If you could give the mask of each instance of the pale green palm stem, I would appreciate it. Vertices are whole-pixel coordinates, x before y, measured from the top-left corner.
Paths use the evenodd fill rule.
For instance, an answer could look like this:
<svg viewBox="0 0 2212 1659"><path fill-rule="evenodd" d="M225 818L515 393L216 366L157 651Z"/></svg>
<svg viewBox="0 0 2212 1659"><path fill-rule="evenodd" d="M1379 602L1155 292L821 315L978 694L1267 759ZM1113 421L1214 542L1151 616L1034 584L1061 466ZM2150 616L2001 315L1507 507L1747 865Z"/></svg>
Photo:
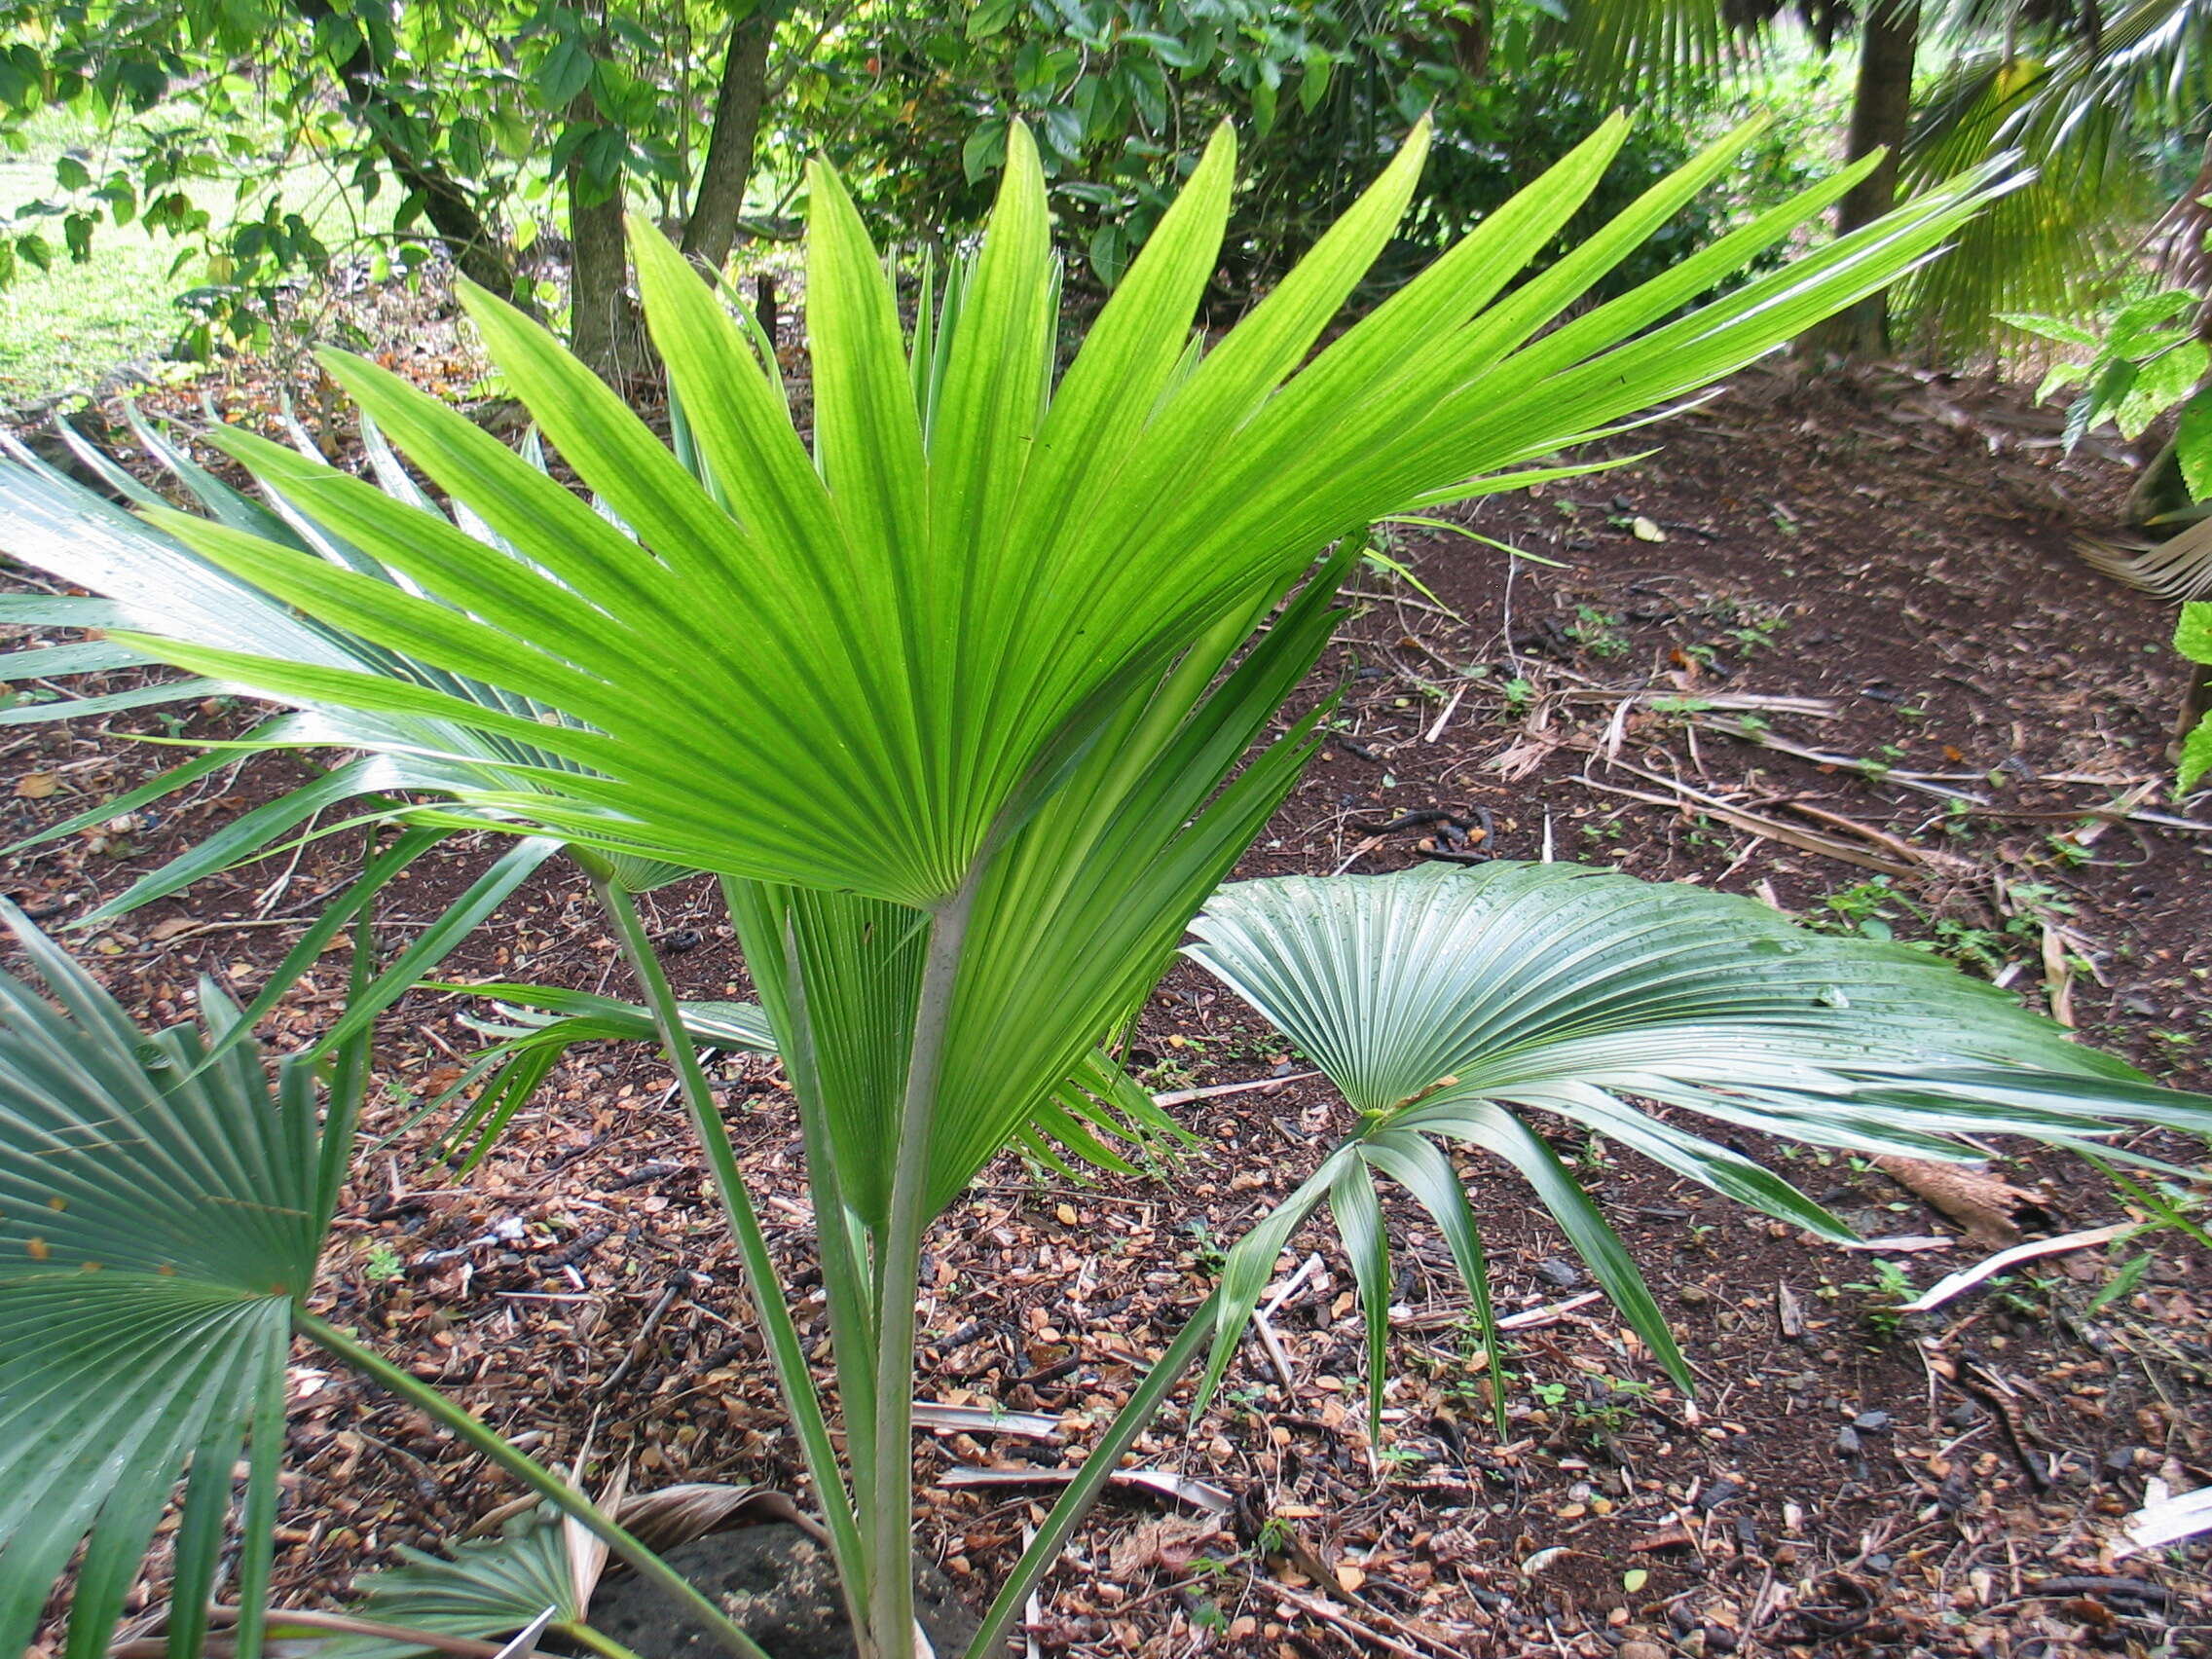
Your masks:
<svg viewBox="0 0 2212 1659"><path fill-rule="evenodd" d="M1201 1350L1216 1328L1223 1294L1217 1289L1200 1305L1111 1422L1073 1482L1063 1491L988 1608L978 1632L967 1650L966 1659L986 1659L998 1652L1030 1593L1059 1555L1070 1532L1096 1500L1123 1457Z"/></svg>
<svg viewBox="0 0 2212 1659"><path fill-rule="evenodd" d="M569 1482L527 1456L458 1404L301 1307L293 1314L295 1327L317 1346L451 1429L459 1438L589 1530L631 1567L668 1593L739 1659L770 1659L764 1650L706 1596ZM241 1625L247 1613L241 1605Z"/></svg>
<svg viewBox="0 0 2212 1659"><path fill-rule="evenodd" d="M634 1650L598 1631L585 1622L578 1621L553 1625L552 1629L567 1639L606 1659L641 1659Z"/></svg>
<svg viewBox="0 0 2212 1659"><path fill-rule="evenodd" d="M879 1654L903 1659L914 1651L912 1547L912 1379L922 1235L927 1225L932 1144L940 1098L943 1052L963 949L986 860L977 858L959 888L933 915L902 1103L890 1208L875 1261L876 1295L873 1457L867 1549L874 1577L869 1599L870 1635Z"/></svg>
<svg viewBox="0 0 2212 1659"><path fill-rule="evenodd" d="M867 1560L805 1353L788 1308L778 1290L774 1265L732 1147L671 988L628 894L613 879L606 864L578 851L596 893L612 923L617 941L639 981L673 1067L738 1243L767 1349L778 1376L817 1494L853 1628L859 1634Z"/></svg>
<svg viewBox="0 0 2212 1659"><path fill-rule="evenodd" d="M815 1211L817 1238L837 1366L839 1397L857 1514L875 1514L874 1381L876 1311L870 1292L867 1238L845 1202L836 1151L829 1124L803 965L796 934L787 911L783 939L792 1051L782 1056L797 1107L807 1157L807 1178ZM855 1557L862 1573L850 1596L854 1608L866 1609L871 1593L870 1565L864 1555ZM733 918L738 913L731 885L722 886ZM855 1621L856 1642L866 1634Z"/></svg>

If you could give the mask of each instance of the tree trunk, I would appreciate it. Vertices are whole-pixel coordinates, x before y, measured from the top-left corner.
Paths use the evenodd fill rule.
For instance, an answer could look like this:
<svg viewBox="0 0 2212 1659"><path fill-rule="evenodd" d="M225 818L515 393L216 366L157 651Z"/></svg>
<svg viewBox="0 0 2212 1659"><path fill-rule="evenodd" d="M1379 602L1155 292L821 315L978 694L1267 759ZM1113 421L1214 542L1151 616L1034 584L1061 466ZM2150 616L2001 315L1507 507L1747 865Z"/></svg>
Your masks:
<svg viewBox="0 0 2212 1659"><path fill-rule="evenodd" d="M570 280L570 347L572 352L604 380L615 386L637 365L638 328L627 294L628 272L623 221L624 194L620 182L603 201L588 200L596 191L578 146L566 165L571 244ZM597 121L596 107L587 89L570 109L571 121Z"/></svg>
<svg viewBox="0 0 2212 1659"><path fill-rule="evenodd" d="M355 49L335 68L346 101L372 135L393 176L411 194L422 197L424 215L462 276L504 299L521 299L516 273L501 240L491 232L465 190L432 159L416 156L396 138L401 117L384 91L387 65L378 62L365 30ZM329 0L298 0L299 14L313 25L335 15Z"/></svg>
<svg viewBox="0 0 2212 1659"><path fill-rule="evenodd" d="M776 21L764 5L733 25L716 103L712 131L702 166L696 199L682 234L682 251L708 273L719 271L732 250L755 158L757 133L765 100L768 57Z"/></svg>
<svg viewBox="0 0 2212 1659"><path fill-rule="evenodd" d="M1862 23L1860 63L1848 137L1848 159L1855 162L1879 148L1887 151L1882 161L1838 203L1837 230L1841 236L1878 219L1896 204L1900 151L1909 131L1912 109L1912 85L1921 22L1921 0L1873 0ZM1812 332L1814 347L1853 358L1880 357L1890 349L1887 290L1866 298Z"/></svg>

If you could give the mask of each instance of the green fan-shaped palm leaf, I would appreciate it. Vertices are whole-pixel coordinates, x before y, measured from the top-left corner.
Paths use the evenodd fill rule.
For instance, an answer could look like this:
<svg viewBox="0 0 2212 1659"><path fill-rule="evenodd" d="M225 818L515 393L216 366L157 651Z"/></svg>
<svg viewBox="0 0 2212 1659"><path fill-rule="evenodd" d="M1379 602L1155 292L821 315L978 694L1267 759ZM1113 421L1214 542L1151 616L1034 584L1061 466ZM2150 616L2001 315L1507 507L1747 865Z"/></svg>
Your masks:
<svg viewBox="0 0 2212 1659"><path fill-rule="evenodd" d="M0 620L110 630L163 626L232 648L270 650L441 688L457 699L534 720L558 719L550 711L463 674L452 674L308 618L250 583L213 569L179 541L75 482L10 436L0 438L0 550L107 599L34 596L0 599ZM375 758L345 765L274 798L146 875L86 920L118 914L172 893L232 863L251 858L314 815L352 800L374 813L387 793L440 792L490 757L559 767L567 763L535 746L446 722L370 716L342 707L304 705L231 744L219 745L135 790L50 827L18 845L22 850L156 802L224 765L272 750L372 748ZM127 404L126 417L146 454L165 467L209 521L319 557L370 578L404 587L406 579L299 515L278 498L267 507L215 479ZM127 691L70 695L0 711L0 723L23 723L97 716L131 708L201 699L226 686L198 678L164 682ZM54 682L154 661L143 653L103 641L0 653L0 680ZM85 471L141 508L168 510L166 502L63 422L55 426ZM421 510L443 514L406 472L372 420L363 422L362 441L380 489ZM646 891L688 873L681 867L618 856L617 877L629 892ZM459 503L454 521L484 546L511 559L516 552ZM295 446L316 454L312 437L294 426ZM543 456L532 445L527 458L542 467Z"/></svg>
<svg viewBox="0 0 2212 1659"><path fill-rule="evenodd" d="M1518 1168L1648 1346L1683 1375L1667 1325L1617 1237L1523 1112L1562 1116L1720 1194L1829 1237L1850 1235L1818 1205L1751 1159L1675 1121L1678 1112L1827 1147L1938 1158L1972 1157L1958 1136L2010 1134L2075 1147L2138 1124L2212 1133L2212 1101L2153 1087L2124 1063L2077 1045L2001 991L1907 946L1810 934L1752 901L1570 866L1497 863L1470 869L1430 865L1381 877L1289 878L1231 884L1208 903L1188 952L1292 1038L1362 1115L1362 1125L1229 1275L1254 1295L1296 1219L1331 1196L1362 1284L1387 1285L1383 1240L1363 1187L1370 1169L1401 1181L1434 1217L1463 1269L1478 1261L1458 1186L1427 1146L1441 1140L1491 1152ZM1242 1309L1232 1297L1224 1333L1241 1327Z"/></svg>
<svg viewBox="0 0 2212 1659"><path fill-rule="evenodd" d="M293 1304L309 1287L335 1196L338 1166L324 1158L311 1069L296 1060L280 1067L274 1090L243 1045L203 1064L235 1012L209 980L200 994L212 1023L205 1038L184 1027L145 1038L94 981L11 909L3 912L55 1001L12 977L0 978L0 1651L21 1651L55 1580L82 1540L67 1649L75 1659L101 1654L176 1481L188 1475L173 1566L172 1652L198 1651L240 1446L249 1447L242 1554L238 1568L241 1652L257 1647L270 1553ZM330 1130L343 1140L350 1111Z"/></svg>
<svg viewBox="0 0 2212 1659"><path fill-rule="evenodd" d="M1387 511L1442 497L1698 386L1931 253L1983 200L1985 180L1936 191L1899 217L1640 337L1629 337L1782 238L1828 198L1809 199L1652 285L1538 339L1538 331L1735 154L1742 135L1658 188L1558 276L1490 304L1526 256L1507 236L1479 237L1307 362L1309 351L1393 228L1420 163L1424 131L1285 282L1194 368L1186 348L1230 197L1232 145L1221 136L1064 373L1054 377L1044 186L1031 144L1015 136L999 206L939 360L925 430L889 280L833 174L818 171L808 255L818 418L810 456L751 339L648 229L635 238L648 314L709 486L535 325L482 294L468 300L492 353L556 446L638 541L452 411L354 358L331 366L415 463L525 557L494 560L457 527L294 452L231 431L215 436L307 520L421 588L420 595L233 527L157 513L160 525L213 563L347 633L562 711L558 725L477 707L435 689L313 660L166 639L144 649L287 699L465 722L563 757L500 766L512 787L454 793L569 837L749 878L854 892L926 910L947 903L1128 701L1197 637L1295 580L1320 544ZM1509 226L1582 199L1621 136L1613 125L1532 201L1498 216Z"/></svg>
<svg viewBox="0 0 2212 1659"><path fill-rule="evenodd" d="M445 1557L401 1545L399 1566L365 1576L357 1586L361 1599L353 1610L363 1619L447 1637L501 1641L550 1611L553 1627L574 1627L585 1622L575 1552L593 1542L556 1513L539 1506L508 1521L498 1537L460 1542ZM338 1659L397 1659L427 1652L394 1639L348 1636L324 1643L319 1651Z"/></svg>

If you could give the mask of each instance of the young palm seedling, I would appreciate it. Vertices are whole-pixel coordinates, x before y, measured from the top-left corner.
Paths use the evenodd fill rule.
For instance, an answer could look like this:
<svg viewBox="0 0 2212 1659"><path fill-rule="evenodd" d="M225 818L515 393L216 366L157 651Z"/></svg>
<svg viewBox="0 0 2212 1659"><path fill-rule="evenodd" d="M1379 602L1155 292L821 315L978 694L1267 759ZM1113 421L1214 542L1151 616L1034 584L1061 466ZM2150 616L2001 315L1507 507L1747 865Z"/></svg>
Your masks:
<svg viewBox="0 0 2212 1659"><path fill-rule="evenodd" d="M1586 198L1624 136L1613 121L1373 313L1322 342L1409 203L1426 129L1261 304L1210 347L1193 332L1231 203L1235 146L1223 131L1064 366L1044 179L1020 129L980 252L913 332L835 174L813 172L808 255L812 441L795 426L772 356L649 225L632 234L646 314L681 417L672 448L535 324L482 292L465 301L496 365L592 500L394 376L344 355L327 363L382 431L455 505L454 516L244 432L211 437L257 478L283 534L237 512L80 522L53 502L11 549L107 596L111 645L297 712L283 739L356 750L411 836L488 828L565 849L589 874L643 1003L571 1015L650 1027L669 1057L737 1241L863 1654L901 1659L915 1651L911 1432L918 1268L927 1230L997 1154L1038 1134L1110 1161L1088 1124L1131 1089L1099 1050L1136 1014L1200 909L1198 957L1311 1051L1362 1114L1360 1131L1229 1256L1221 1286L1167 1346L1002 1583L970 1653L990 1654L1125 1450L1202 1352L1216 1380L1281 1244L1325 1197L1365 1293L1379 1379L1388 1296L1378 1177L1403 1186L1437 1221L1486 1317L1478 1236L1446 1145L1493 1152L1525 1172L1660 1359L1680 1362L1624 1250L1519 1111L1560 1112L1722 1191L1825 1232L1834 1225L1783 1182L1630 1098L1835 1144L1937 1154L1962 1130L2011 1130L2073 1143L2131 1122L2206 1125L2203 1103L2157 1090L1916 956L1801 935L1753 905L1581 871L1512 868L1221 888L1312 751L1319 710L1278 720L1331 635L1334 595L1374 521L1568 472L1545 459L1690 393L1930 257L2001 183L1965 178L1790 264L1711 296L1850 187L1863 163L1617 299L1572 315L1587 288L1731 165L1750 132L1731 134L1544 272L1512 285ZM212 1395L190 1437L115 1449L53 1404L157 1344L170 1306L153 1256L126 1298L29 1227L116 1122L100 1091L150 1101L217 1074L192 1058L85 1086L74 1134L0 1116L18 1190L0 1194L0 1331L35 1314L103 1338L0 1351L0 1648L25 1638L73 1537L91 1529L70 1659L96 1652L171 1477L192 1468L174 1600L205 1600L233 1440L251 1422L256 1468L273 1469L284 1324L405 1395L682 1597L681 1580L561 1481L301 1302L352 1138L343 1106L309 1126L300 1068L277 1127L298 1140L236 1166L220 1149L276 1134L251 1088L206 1105L191 1140L224 1168L222 1202L276 1201L312 1163L320 1186L289 1199L283 1273L188 1274L207 1317L251 1323L256 1387ZM790 1080L803 1136L833 1356L833 1390L814 1378L693 1041L764 1023ZM757 1019L678 1004L631 901L638 868L718 875L761 1005ZM147 1208L131 1161L70 1203L90 1241ZM248 1488L248 1556L267 1563L270 1486ZM134 562L200 599L190 613L124 568Z"/></svg>

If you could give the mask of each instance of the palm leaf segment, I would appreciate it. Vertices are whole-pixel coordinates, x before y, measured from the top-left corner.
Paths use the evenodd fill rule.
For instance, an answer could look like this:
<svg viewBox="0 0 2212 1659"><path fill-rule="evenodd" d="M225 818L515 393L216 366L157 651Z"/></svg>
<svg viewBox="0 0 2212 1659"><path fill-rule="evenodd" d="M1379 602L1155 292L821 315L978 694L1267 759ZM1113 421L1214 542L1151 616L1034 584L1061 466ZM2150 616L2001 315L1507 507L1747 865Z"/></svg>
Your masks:
<svg viewBox="0 0 2212 1659"><path fill-rule="evenodd" d="M11 556L103 597L0 597L0 619L37 626L163 631L231 649L279 654L330 668L377 674L528 721L558 722L557 713L466 674L445 671L397 647L376 645L337 625L307 617L249 581L213 567L183 542L68 478L13 438L0 437L0 540ZM518 737L484 732L463 720L380 713L295 698L296 711L264 724L240 746L247 750L325 748L373 752L260 807L141 879L96 913L115 915L176 891L232 862L252 856L311 817L352 799L377 807L386 792L443 793L492 760L561 769L573 763ZM298 514L279 497L257 502L209 474L128 406L126 416L138 442L211 522L403 589L409 579ZM109 641L17 651L0 656L0 680L40 684L159 661L153 653ZM196 677L106 694L23 702L0 712L0 723L32 723L202 698L223 686ZM227 744L165 773L143 788L49 828L17 849L31 847L153 802L240 757ZM85 471L143 509L168 511L160 498L58 419L55 429ZM371 420L361 433L376 483L394 499L431 514L440 510L408 475ZM640 892L684 873L676 867L627 859L618 869L625 886ZM512 560L515 550L461 504L453 522L485 549ZM313 437L294 424L291 435L303 454L315 454ZM542 468L543 453L532 442L523 459Z"/></svg>
<svg viewBox="0 0 2212 1659"><path fill-rule="evenodd" d="M470 1019L472 1028L496 1041L472 1057L461 1076L424 1108L423 1116L435 1113L476 1088L476 1097L444 1137L446 1148L462 1157L461 1173L482 1160L496 1138L571 1049L582 1043L602 1041L653 1042L658 1037L650 1011L638 1005L554 986L513 983L429 985L494 999L503 1018L498 1022ZM1096 1051L1078 1062L1065 1082L1037 1104L1017 1136L1028 1153L1069 1179L1086 1180L1079 1163L1134 1176L1140 1172L1110 1142L1147 1148L1191 1137L1107 1055ZM758 1005L724 1002L689 1002L677 1005L686 1034L698 1051L777 1055L774 1029Z"/></svg>
<svg viewBox="0 0 2212 1659"><path fill-rule="evenodd" d="M54 997L53 1005L13 977L0 977L0 1652L27 1646L48 1595L82 1539L67 1653L100 1655L178 1477L190 1469L175 1544L172 1652L198 1651L241 1445L251 1444L238 1596L257 1629L266 1589L293 1301L308 1290L336 1194L337 1166L323 1159L311 1068L295 1060L281 1067L273 1092L244 1045L202 1065L235 1012L209 981L200 993L212 1021L206 1037L181 1027L146 1039L102 989L10 908L3 913ZM332 1130L343 1145L350 1113Z"/></svg>
<svg viewBox="0 0 2212 1659"><path fill-rule="evenodd" d="M1326 1197L1334 1205L1367 1308L1378 1382L1390 1277L1373 1176L1399 1181L1435 1220L1475 1294L1478 1323L1489 1326L1475 1229L1461 1186L1436 1142L1456 1143L1500 1156L1527 1179L1631 1324L1687 1385L1670 1331L1626 1251L1573 1177L1520 1112L1545 1111L1653 1160L1677 1175L1829 1238L1850 1233L1781 1177L1651 1106L1700 1115L1727 1126L1861 1152L1962 1159L1961 1135L2011 1134L2072 1147L2143 1124L2212 1133L2212 1101L2153 1087L2124 1063L2079 1047L1997 989L1906 946L1807 934L1761 903L1686 885L1648 883L1577 866L1494 863L1469 870L1431 865L1382 877L1290 878L1231 884L1207 903L1187 952L1291 1037L1362 1114L1362 1125L1268 1229L1233 1256L1224 1338L1234 1337L1292 1229Z"/></svg>

